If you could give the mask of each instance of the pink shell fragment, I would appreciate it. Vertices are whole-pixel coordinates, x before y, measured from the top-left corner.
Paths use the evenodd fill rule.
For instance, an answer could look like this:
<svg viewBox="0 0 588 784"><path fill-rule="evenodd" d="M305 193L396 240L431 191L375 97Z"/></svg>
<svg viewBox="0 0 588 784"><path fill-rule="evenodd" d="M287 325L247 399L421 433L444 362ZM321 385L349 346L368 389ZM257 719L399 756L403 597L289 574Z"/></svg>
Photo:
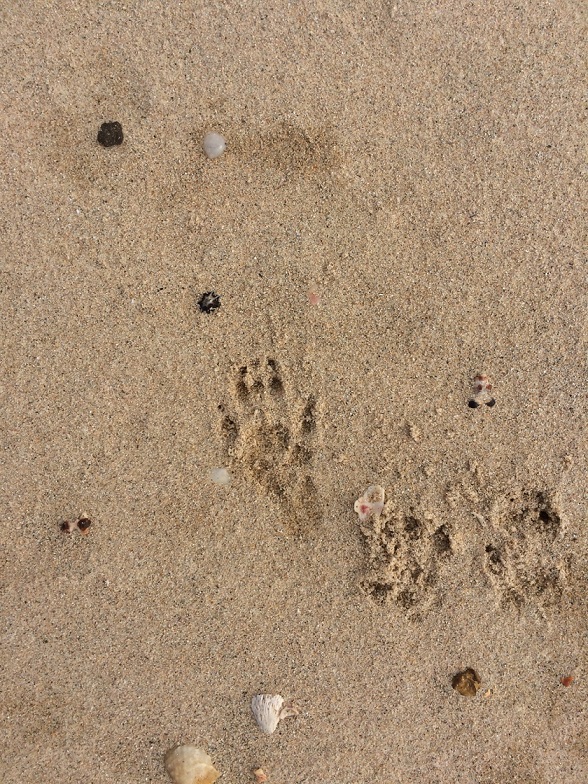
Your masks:
<svg viewBox="0 0 588 784"><path fill-rule="evenodd" d="M385 493L384 488L379 485L370 485L364 492L364 494L354 503L354 510L359 516L360 522L364 522L368 519L373 516L379 517L383 511L384 505Z"/></svg>

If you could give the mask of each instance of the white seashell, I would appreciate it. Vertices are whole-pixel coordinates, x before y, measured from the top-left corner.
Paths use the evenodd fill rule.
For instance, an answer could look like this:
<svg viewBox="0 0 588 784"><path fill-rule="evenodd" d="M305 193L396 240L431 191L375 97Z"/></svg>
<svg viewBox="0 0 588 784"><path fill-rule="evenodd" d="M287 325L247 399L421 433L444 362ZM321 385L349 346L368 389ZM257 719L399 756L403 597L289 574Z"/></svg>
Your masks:
<svg viewBox="0 0 588 784"><path fill-rule="evenodd" d="M192 745L180 745L168 750L164 759L166 771L174 784L213 784L221 774L213 767L211 757L203 751Z"/></svg>
<svg viewBox="0 0 588 784"><path fill-rule="evenodd" d="M354 503L354 510L359 516L360 522L365 522L369 517L374 516L379 517L383 511L385 496L385 491L383 487L379 485L370 485L364 492L364 494Z"/></svg>
<svg viewBox="0 0 588 784"><path fill-rule="evenodd" d="M218 157L223 154L226 144L223 136L215 132L209 132L204 136L203 143L203 149L206 155L210 160Z"/></svg>
<svg viewBox="0 0 588 784"><path fill-rule="evenodd" d="M273 733L281 719L298 716L301 710L293 703L285 703L284 699L281 695L259 694L252 697L251 707L253 715L259 727L264 733L269 734Z"/></svg>

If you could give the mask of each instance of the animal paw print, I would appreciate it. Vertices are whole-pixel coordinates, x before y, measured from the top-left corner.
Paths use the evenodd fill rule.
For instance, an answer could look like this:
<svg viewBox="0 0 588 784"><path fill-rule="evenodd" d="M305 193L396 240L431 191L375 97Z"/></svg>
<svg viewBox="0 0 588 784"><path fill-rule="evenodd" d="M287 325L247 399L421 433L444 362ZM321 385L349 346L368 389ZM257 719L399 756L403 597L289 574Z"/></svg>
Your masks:
<svg viewBox="0 0 588 784"><path fill-rule="evenodd" d="M381 605L392 601L398 605L411 617L416 617L441 599L437 586L440 573L446 568L453 553L453 541L447 526L437 525L430 516L419 517L412 508L407 515L393 510L387 502L381 511L377 505L375 514L366 514L361 503L365 496L359 500L356 510L360 516L360 525L369 549L368 554L370 565L367 573L360 583L361 587L370 598Z"/></svg>
<svg viewBox="0 0 588 784"><path fill-rule="evenodd" d="M533 604L540 609L557 603L565 587L567 559L562 556L560 543L563 532L561 517L551 494L544 492L534 492L524 491L519 498L510 498L506 504L506 509L499 513L494 522L495 532L485 546L485 571L502 604L520 607L526 604Z"/></svg>
<svg viewBox="0 0 588 784"><path fill-rule="evenodd" d="M305 534L318 524L322 516L320 501L312 475L312 466L317 427L317 400L312 395L298 405L290 403L285 383L279 363L273 357L237 368L231 393L231 404L218 406L222 414L221 426L226 442L230 463L236 473L242 472L262 497L268 497L278 504L289 531L295 534Z"/></svg>

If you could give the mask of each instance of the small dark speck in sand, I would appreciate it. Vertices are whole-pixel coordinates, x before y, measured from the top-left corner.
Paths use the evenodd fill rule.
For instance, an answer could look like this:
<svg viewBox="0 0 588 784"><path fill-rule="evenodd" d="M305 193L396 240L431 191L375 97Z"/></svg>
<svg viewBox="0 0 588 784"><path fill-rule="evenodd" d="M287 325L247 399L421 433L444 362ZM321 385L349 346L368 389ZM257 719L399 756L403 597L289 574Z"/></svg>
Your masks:
<svg viewBox="0 0 588 784"><path fill-rule="evenodd" d="M103 147L109 147L122 144L123 140L123 133L121 124L115 121L113 122L106 122L102 124L98 133L97 140Z"/></svg>
<svg viewBox="0 0 588 784"><path fill-rule="evenodd" d="M220 308L221 303L220 300L220 295L218 295L213 291L202 293L198 301L198 304L201 311L205 313L210 313Z"/></svg>
<svg viewBox="0 0 588 784"><path fill-rule="evenodd" d="M78 520L77 525L79 529L82 533L86 533L92 523L90 522L92 521L85 517L83 517Z"/></svg>
<svg viewBox="0 0 588 784"><path fill-rule="evenodd" d="M472 408L476 408L479 407L480 404L476 401L472 399L468 401L468 407Z"/></svg>

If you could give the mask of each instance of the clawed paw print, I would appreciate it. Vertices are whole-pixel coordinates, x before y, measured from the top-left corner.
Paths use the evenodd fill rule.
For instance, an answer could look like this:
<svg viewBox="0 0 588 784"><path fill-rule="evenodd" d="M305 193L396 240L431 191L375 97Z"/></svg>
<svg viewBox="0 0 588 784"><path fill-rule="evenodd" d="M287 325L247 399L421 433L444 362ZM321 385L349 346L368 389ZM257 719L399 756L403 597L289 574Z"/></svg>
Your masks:
<svg viewBox="0 0 588 784"><path fill-rule="evenodd" d="M447 525L439 525L431 515L418 515L412 507L406 515L396 510L390 502L386 502L384 488L378 485L370 485L356 502L354 508L359 517L360 527L368 549L369 568L359 584L364 592L375 602L382 605L393 602L401 607L409 617L416 618L432 606L442 601L442 593L438 588L439 575L450 566L454 550L453 538Z"/></svg>
<svg viewBox="0 0 588 784"><path fill-rule="evenodd" d="M222 416L221 426L225 437L229 459L236 475L240 472L254 485L259 493L278 503L282 517L291 533L300 534L308 532L323 516L313 476L312 466L317 427L317 400L312 394L302 401L291 401L280 365L274 358L268 358L237 367L231 392L231 403L219 405Z"/></svg>

